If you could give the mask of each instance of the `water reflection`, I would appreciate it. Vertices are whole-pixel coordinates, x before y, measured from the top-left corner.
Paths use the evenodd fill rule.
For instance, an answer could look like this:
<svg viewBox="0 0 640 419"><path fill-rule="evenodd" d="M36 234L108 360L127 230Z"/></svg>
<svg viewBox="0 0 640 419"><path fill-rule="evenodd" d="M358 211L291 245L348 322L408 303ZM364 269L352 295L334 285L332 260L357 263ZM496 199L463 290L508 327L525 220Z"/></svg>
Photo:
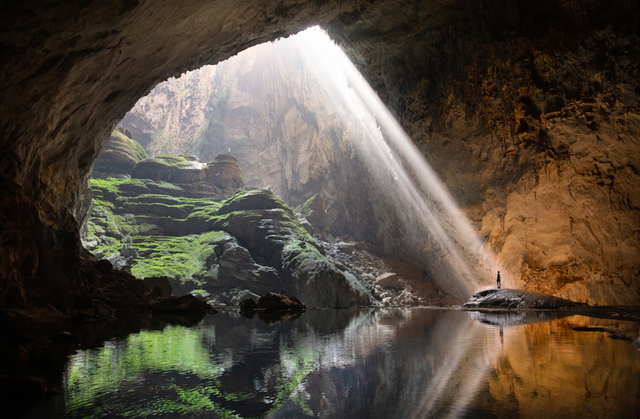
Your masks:
<svg viewBox="0 0 640 419"><path fill-rule="evenodd" d="M626 340L608 338L605 333L575 331L571 328L598 327L634 336L639 332L634 324L576 316L550 319L539 313L469 313L455 310L399 309L311 311L296 319L268 324L255 317L251 319L232 313L219 313L192 327L168 326L163 331L143 331L122 339L106 342L102 348L80 351L70 358L59 397L33 412L31 417L256 417L282 418L315 417L347 418L516 417L636 417L640 411L640 353Z"/></svg>

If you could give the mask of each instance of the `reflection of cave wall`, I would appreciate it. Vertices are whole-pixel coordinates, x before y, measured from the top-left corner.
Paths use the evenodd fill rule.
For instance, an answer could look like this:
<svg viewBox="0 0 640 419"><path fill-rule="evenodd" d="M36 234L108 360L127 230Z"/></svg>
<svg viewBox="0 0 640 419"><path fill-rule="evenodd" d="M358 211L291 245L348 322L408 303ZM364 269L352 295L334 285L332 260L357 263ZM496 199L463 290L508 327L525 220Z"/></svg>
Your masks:
<svg viewBox="0 0 640 419"><path fill-rule="evenodd" d="M65 308L66 289L79 287L79 235L72 217L78 195L97 153L117 120L158 82L183 71L219 61L250 46L297 31L311 24L324 24L365 71L365 75L395 111L446 182L516 277L522 274L531 286L556 291L566 285L566 295L601 302L638 302L637 270L638 266L638 84L638 5L632 2L591 0L582 2L544 1L497 2L442 0L419 3L398 1L356 2L215 2L165 0L156 2L25 1L19 8L2 7L0 17L4 31L0 36L3 65L0 86L4 96L0 108L0 213L0 289L2 306L54 305ZM533 217L530 203L543 196L549 199L550 217ZM49 284L57 292L38 302L32 292ZM552 121L537 113L563 106ZM537 240L549 233L549 241ZM611 156L612 149L623 156Z"/></svg>

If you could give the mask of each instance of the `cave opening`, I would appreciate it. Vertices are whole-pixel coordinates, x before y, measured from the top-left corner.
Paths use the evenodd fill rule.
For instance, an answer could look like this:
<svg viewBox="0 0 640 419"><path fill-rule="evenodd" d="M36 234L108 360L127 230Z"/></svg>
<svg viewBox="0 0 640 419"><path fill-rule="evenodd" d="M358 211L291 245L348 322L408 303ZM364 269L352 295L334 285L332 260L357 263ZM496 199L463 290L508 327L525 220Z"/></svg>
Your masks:
<svg viewBox="0 0 640 419"><path fill-rule="evenodd" d="M268 232L256 228L250 237L221 227L216 212L245 187L261 189L284 202L323 252L356 282L374 304L423 304L449 294L461 300L490 283L492 272L499 268L494 256L482 244L449 193L396 120L348 58L321 27L313 27L290 37L252 47L221 63L193 70L159 84L126 114L95 161L92 174L93 205L81 231L83 245L99 259L104 259L144 280L151 288L162 283L166 295L194 295L216 305L237 305L249 296L257 298L269 290L284 292L279 258L253 243ZM407 266L405 274L382 262L384 256Z"/></svg>

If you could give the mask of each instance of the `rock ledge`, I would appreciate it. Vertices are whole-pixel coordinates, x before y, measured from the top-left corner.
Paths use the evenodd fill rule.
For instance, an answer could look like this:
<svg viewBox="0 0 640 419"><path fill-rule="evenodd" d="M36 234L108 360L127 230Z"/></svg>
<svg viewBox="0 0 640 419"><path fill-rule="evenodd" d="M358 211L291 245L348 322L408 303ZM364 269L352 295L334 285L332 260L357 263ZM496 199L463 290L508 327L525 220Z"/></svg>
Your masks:
<svg viewBox="0 0 640 419"><path fill-rule="evenodd" d="M478 292L471 297L468 302L461 307L466 308L500 308L523 309L550 309L573 308L584 308L589 307L587 304L579 303L545 294L512 289L491 289Z"/></svg>

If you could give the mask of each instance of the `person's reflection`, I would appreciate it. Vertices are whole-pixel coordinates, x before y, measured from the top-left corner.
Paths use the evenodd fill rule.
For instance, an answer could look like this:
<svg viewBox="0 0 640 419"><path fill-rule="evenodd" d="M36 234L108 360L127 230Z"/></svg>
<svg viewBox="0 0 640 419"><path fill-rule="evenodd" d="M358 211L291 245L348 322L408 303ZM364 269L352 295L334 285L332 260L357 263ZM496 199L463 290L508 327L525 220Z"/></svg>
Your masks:
<svg viewBox="0 0 640 419"><path fill-rule="evenodd" d="M503 327L501 324L500 327L499 333L500 337L501 345L504 346L504 342Z"/></svg>

